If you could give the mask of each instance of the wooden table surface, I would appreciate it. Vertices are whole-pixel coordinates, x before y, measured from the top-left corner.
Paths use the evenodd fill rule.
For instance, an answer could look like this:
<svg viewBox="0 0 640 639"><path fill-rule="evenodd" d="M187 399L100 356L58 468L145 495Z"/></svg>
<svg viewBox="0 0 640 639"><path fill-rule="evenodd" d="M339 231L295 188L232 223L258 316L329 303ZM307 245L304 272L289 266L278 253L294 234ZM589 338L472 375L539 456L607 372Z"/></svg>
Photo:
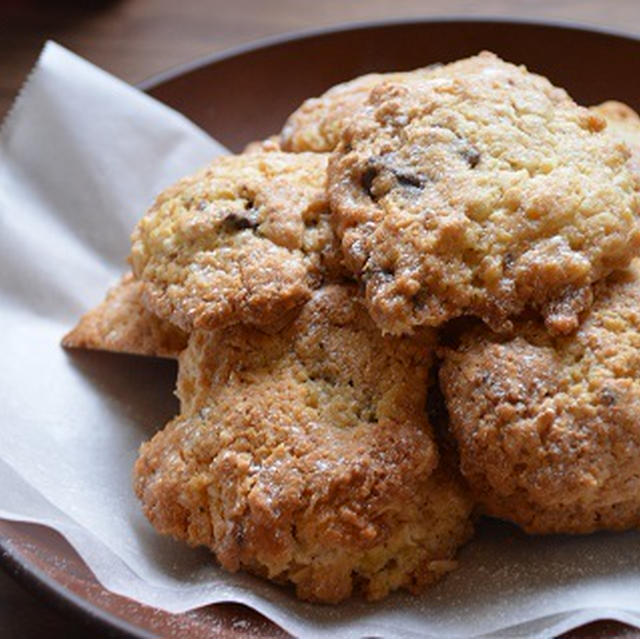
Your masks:
<svg viewBox="0 0 640 639"><path fill-rule="evenodd" d="M454 15L479 16L510 16L586 23L640 34L640 0L287 0L4 0L0 16L0 117L7 111L46 39L53 39L126 81L135 83L163 70L203 55L275 34L348 22L408 17ZM5 639L39 639L46 636L79 639L96 635L77 626L33 597L0 571L0 635ZM627 639L640 639L640 632L614 633L613 626L603 625L580 634L585 637L623 636Z"/></svg>

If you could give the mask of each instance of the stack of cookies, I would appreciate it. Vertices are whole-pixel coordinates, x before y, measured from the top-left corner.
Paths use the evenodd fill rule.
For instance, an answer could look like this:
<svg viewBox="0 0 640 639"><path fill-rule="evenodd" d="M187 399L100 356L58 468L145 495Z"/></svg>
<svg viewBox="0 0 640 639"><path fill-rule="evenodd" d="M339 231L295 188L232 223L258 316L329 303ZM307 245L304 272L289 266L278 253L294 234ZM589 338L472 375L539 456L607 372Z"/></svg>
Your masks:
<svg viewBox="0 0 640 639"><path fill-rule="evenodd" d="M472 518L482 513L512 521L532 533L577 532L638 527L640 516L640 270L632 261L640 250L640 118L619 102L585 109L549 81L486 52L469 59L410 72L366 75L309 100L290 116L279 136L250 145L242 155L223 157L162 193L133 231L129 274L64 340L64 345L178 358L180 414L141 448L133 480L147 517L160 532L212 550L221 566L293 585L300 599L338 603L357 590L376 600L401 587L417 593L455 567L455 552L472 535Z"/></svg>

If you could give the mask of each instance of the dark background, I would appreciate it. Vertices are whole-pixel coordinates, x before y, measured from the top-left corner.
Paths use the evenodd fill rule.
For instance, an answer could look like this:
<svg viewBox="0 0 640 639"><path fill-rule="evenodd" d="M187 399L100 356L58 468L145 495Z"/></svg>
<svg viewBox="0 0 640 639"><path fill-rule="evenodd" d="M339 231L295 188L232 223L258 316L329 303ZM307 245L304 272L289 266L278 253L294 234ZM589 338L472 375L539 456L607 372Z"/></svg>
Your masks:
<svg viewBox="0 0 640 639"><path fill-rule="evenodd" d="M51 38L124 80L135 83L163 70L200 56L277 33L313 28L349 21L364 21L396 17L456 15L510 16L589 23L640 34L640 1L632 0L111 0L1 0L0 5L0 115L6 111L32 65L45 39Z"/></svg>

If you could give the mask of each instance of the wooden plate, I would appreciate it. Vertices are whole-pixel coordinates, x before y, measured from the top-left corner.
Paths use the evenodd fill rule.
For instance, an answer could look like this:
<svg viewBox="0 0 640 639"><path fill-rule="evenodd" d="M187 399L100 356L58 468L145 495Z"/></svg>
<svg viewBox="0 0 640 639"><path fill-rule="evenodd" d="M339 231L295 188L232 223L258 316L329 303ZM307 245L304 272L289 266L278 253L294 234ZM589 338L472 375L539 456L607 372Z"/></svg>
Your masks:
<svg viewBox="0 0 640 639"><path fill-rule="evenodd" d="M510 61L522 63L567 89L579 103L593 104L615 98L640 108L640 84L631 73L634 61L640 60L640 38L568 25L500 20L443 19L358 25L272 39L199 60L150 79L139 87L187 116L232 150L240 151L248 141L264 138L280 130L286 116L304 99L320 93L333 84L367 72L409 69L438 61L445 62L489 49ZM40 526L0 521L0 561L22 582L57 606L100 628L101 636L189 638L219 637L239 639L287 636L281 629L246 607L228 604L212 606L182 615L171 615L106 592L97 582L76 553L59 534ZM571 637L631 637L620 623L598 622L571 633Z"/></svg>

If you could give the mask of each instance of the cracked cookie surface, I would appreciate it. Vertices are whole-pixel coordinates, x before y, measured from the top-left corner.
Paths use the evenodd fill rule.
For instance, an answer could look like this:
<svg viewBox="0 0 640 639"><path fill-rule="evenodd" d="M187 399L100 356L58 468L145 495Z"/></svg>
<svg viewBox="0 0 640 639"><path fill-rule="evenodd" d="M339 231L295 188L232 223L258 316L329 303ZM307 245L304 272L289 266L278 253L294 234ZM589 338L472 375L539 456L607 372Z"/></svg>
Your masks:
<svg viewBox="0 0 640 639"><path fill-rule="evenodd" d="M635 262L629 271L614 273L609 279L596 285L596 300L579 329L572 337L550 336L538 321L519 323L512 338L501 338L482 327L465 334L457 348L445 349L440 378L450 416L451 430L458 442L462 470L483 509L489 514L515 522L531 533L584 533L604 529L623 529L640 527L640 270Z"/></svg>
<svg viewBox="0 0 640 639"><path fill-rule="evenodd" d="M549 331L568 334L578 326L578 314L588 308L592 299L591 284L615 269L625 267L640 248L638 181L628 166L629 148L607 132L604 118L574 103L565 92L544 79L486 53L439 68L423 81L409 84L383 84L373 89L366 105L343 132L341 142L329 162L329 194L337 233L341 240L347 266L364 285L368 309L383 331L394 334L408 333L417 325L438 325L458 315L476 315L496 330L508 330L511 317L532 306L544 316Z"/></svg>
<svg viewBox="0 0 640 639"><path fill-rule="evenodd" d="M133 234L130 260L135 276L145 283L144 301L153 312L188 332L194 328L211 328L239 322L257 325L270 324L304 302L326 278L339 278L342 273L340 252L329 223L325 187L327 158L321 154L286 154L274 151L216 158L207 168L167 189L138 224Z"/></svg>
<svg viewBox="0 0 640 639"><path fill-rule="evenodd" d="M315 292L298 317L278 334L267 334L255 328L239 326L192 333L188 349L181 355L178 388L182 413L142 448L135 469L135 486L148 518L159 531L196 545L209 546L223 567L232 571L243 569L279 582L294 584L298 597L310 601L336 602L347 598L356 589L375 600L400 587L417 591L455 567L455 549L471 535L470 515L472 504L457 472L440 462L425 410L428 373L435 336L427 329L413 339L382 337L362 306L354 298L356 289L333 285Z"/></svg>

